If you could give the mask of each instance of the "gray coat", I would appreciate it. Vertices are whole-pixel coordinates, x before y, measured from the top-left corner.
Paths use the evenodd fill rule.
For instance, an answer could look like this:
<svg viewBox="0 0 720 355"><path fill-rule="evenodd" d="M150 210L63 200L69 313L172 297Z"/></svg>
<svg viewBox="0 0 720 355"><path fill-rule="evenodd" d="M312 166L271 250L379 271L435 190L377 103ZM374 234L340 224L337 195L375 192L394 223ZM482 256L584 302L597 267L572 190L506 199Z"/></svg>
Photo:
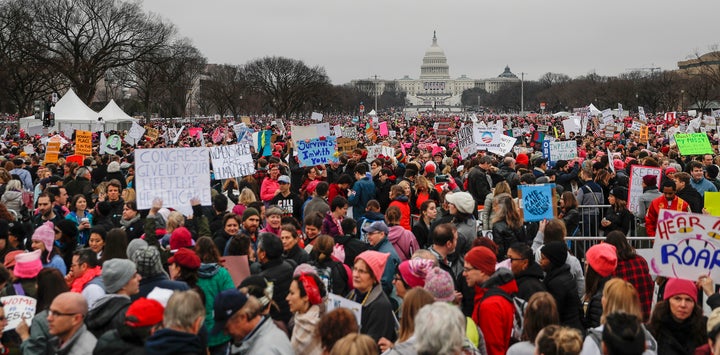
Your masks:
<svg viewBox="0 0 720 355"><path fill-rule="evenodd" d="M56 355L83 355L92 354L97 342L97 340L91 332L87 330L86 326L83 324L71 338L70 340L65 343L62 347L58 347L59 340L56 336L50 340Z"/></svg>
<svg viewBox="0 0 720 355"><path fill-rule="evenodd" d="M36 314L32 320L30 328L30 337L20 345L20 349L23 355L40 355L52 353L53 348L48 340L52 337L49 333L47 317L47 309Z"/></svg>
<svg viewBox="0 0 720 355"><path fill-rule="evenodd" d="M247 339L238 347L231 345L231 354L270 354L279 355L294 354L294 351L286 334L277 327L268 316L259 323L257 328L249 339Z"/></svg>

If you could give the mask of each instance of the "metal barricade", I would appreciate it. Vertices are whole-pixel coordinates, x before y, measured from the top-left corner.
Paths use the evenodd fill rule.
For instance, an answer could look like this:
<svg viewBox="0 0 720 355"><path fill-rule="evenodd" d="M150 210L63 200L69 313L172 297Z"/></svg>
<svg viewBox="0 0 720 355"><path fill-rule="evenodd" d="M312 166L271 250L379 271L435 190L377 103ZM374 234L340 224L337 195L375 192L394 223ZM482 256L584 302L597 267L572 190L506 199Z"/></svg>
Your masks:
<svg viewBox="0 0 720 355"><path fill-rule="evenodd" d="M605 239L604 232L598 229L599 223L604 217L611 205L583 205L578 207L581 216L579 230L577 235L567 237L568 245L572 253L582 259L584 259L584 254L587 249ZM644 222L634 218L633 222L627 234L628 241L634 248L639 249L651 248L654 238L645 236L642 232L638 233L638 229L644 231ZM597 226L591 226L589 234L585 232L584 224L589 218L583 218L583 215L589 215L592 209L597 209ZM569 235L573 231L568 231ZM640 226L640 228L635 227Z"/></svg>

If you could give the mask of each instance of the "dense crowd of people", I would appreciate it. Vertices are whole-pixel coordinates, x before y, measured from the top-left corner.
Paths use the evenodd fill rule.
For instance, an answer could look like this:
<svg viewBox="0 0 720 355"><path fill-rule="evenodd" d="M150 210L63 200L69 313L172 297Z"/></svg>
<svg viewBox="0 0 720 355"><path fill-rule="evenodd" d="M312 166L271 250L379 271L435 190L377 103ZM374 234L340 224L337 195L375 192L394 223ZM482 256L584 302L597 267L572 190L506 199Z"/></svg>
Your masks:
<svg viewBox="0 0 720 355"><path fill-rule="evenodd" d="M61 133L67 141L57 161L44 161L46 138L10 129L0 155L0 296L28 296L38 301L34 313L3 333L2 349L29 354L530 354L709 354L719 351L720 309L703 316L703 301L715 310L720 299L710 276L687 280L651 276L646 260L637 254L629 235L654 237L660 208L706 214L704 193L718 191L720 155L682 156L665 132L691 122L689 117L667 122L662 115L648 117L649 136L641 141L630 120L620 120L612 137L597 133L599 118L585 120L587 135L572 135L577 144L577 158L549 162L542 154L537 127L548 126L547 135L565 141L562 120L548 115L479 117L489 126L502 119L506 129L521 127L515 147L503 157L480 150L462 159L454 132L471 119L424 115L380 117L395 135L372 139L374 120L330 117L328 122L355 128L357 147L338 152L339 161L313 166L300 165L291 135L278 120L257 116L249 128L274 131L270 155L254 154L255 174L211 182L212 205L203 207L198 197L191 200L193 214L186 216L157 197L149 210L138 210L133 149L231 144L237 141L230 122L223 120L185 124L203 128L204 137L190 136L185 128L175 144L165 133L164 123L149 123L162 131L158 139L145 138L136 145L125 144L114 154L99 153L100 132L94 133L94 153L79 162L65 160L73 151L73 134ZM555 183L558 205L552 207L557 218L526 222L518 196L519 185ZM627 210L631 166L659 167L662 176L644 175L638 211ZM224 257L245 255L250 276L234 281ZM605 237L588 248L569 248L568 236ZM367 157L370 144L390 146L395 154ZM715 152L718 139L714 129L706 131ZM448 121L449 129L442 131L432 125ZM357 307L340 306L342 297ZM295 125L313 123L296 119Z"/></svg>

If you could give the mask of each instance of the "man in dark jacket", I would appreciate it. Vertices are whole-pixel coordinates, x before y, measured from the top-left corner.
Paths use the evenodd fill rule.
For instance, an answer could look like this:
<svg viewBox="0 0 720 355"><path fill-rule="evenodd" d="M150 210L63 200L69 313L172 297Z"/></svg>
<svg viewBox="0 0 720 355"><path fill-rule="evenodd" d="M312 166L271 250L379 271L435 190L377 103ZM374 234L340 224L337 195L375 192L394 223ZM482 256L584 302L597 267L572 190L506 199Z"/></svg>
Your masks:
<svg viewBox="0 0 720 355"><path fill-rule="evenodd" d="M691 176L687 173L683 172L679 172L674 175L673 179L677 187L676 195L683 200L687 202L690 206L691 212L698 213L702 213L702 209L704 204L703 198L698 191L694 189L690 183Z"/></svg>
<svg viewBox="0 0 720 355"><path fill-rule="evenodd" d="M183 292L175 292L168 301L164 314L163 324L164 328L157 331L148 338L144 348L147 355L196 354L207 354L205 336L202 337L198 335L201 331L206 310L198 293L193 291L185 291Z"/></svg>
<svg viewBox="0 0 720 355"><path fill-rule="evenodd" d="M271 233L263 233L258 237L257 254L257 258L261 265L261 271L259 275L264 277L274 283L273 301L278 307L272 307L270 314L273 319L287 323L290 319L292 315L290 311L288 303L285 297L288 294L293 275L293 268L291 264L282 259L283 249L281 239Z"/></svg>
<svg viewBox="0 0 720 355"><path fill-rule="evenodd" d="M474 158L471 162L473 166L468 175L468 179L467 183L468 187L468 191L473 197L477 205L484 204L486 196L490 193L492 188L491 184L492 182L488 172L491 166L492 158L489 156L484 156L478 159Z"/></svg>
<svg viewBox="0 0 720 355"><path fill-rule="evenodd" d="M105 287L106 295L99 299L91 306L86 322L88 329L97 338L109 330L116 329L124 324L125 320L125 313L131 303L130 296L137 294L139 291L139 284L141 277L136 271L136 266L132 261L125 259L111 259L103 262L102 274L103 283Z"/></svg>
<svg viewBox="0 0 720 355"><path fill-rule="evenodd" d="M580 168L580 164L576 161L572 166L568 161L562 160L558 160L555 164L554 168L556 169L556 183L563 187L563 191L573 191L572 186L573 184L578 185L578 176Z"/></svg>
<svg viewBox="0 0 720 355"><path fill-rule="evenodd" d="M121 182L113 178L107 186L107 197L106 201L110 206L110 210L107 216L112 222L113 226L117 228L121 227L120 220L122 219L122 215L124 206L124 201L121 196L122 188Z"/></svg>
<svg viewBox="0 0 720 355"><path fill-rule="evenodd" d="M375 198L376 190L375 185L371 179L366 176L367 170L367 166L364 164L358 164L355 168L354 172L356 181L348 195L348 204L353 207L353 218L360 219L364 213L364 208L370 200Z"/></svg>
<svg viewBox="0 0 720 355"><path fill-rule="evenodd" d="M76 173L76 178L64 186L71 199L76 195L80 194L84 195L88 203L88 207L91 207L93 190L91 180L90 182L91 176L90 170L86 167L79 167Z"/></svg>
<svg viewBox="0 0 720 355"><path fill-rule="evenodd" d="M583 313L582 304L578 295L577 286L575 281L570 271L570 267L566 263L568 253L566 245L563 242L555 241L544 245L541 249L541 256L540 265L546 273L544 283L548 291L554 298L558 307L559 316L561 325L574 328L584 333L584 328L581 322L581 318Z"/></svg>
<svg viewBox="0 0 720 355"><path fill-rule="evenodd" d="M511 157L505 157L502 164L499 168L498 174L507 181L511 189L513 197L517 197L517 186L519 185L520 181L519 175L516 173L515 168L516 160Z"/></svg>
<svg viewBox="0 0 720 355"><path fill-rule="evenodd" d="M516 296L527 302L534 293L547 290L542 281L544 274L539 264L535 261L535 257L531 248L525 243L520 242L511 245L507 252L507 257L510 261L510 265L519 289Z"/></svg>
<svg viewBox="0 0 720 355"><path fill-rule="evenodd" d="M346 218L342 220L341 225L342 229L345 234L342 236L335 237L335 241L337 245L342 245L345 253L345 259L342 261L351 268L354 266L355 257L364 251L369 250L369 245L361 241L357 238L357 222L351 218Z"/></svg>
<svg viewBox="0 0 720 355"><path fill-rule="evenodd" d="M116 354L140 354L144 353L144 344L150 334L162 326L164 307L156 300L141 298L132 303L125 314L125 323L120 327L107 332L98 338L96 346L93 352L95 354L109 355Z"/></svg>

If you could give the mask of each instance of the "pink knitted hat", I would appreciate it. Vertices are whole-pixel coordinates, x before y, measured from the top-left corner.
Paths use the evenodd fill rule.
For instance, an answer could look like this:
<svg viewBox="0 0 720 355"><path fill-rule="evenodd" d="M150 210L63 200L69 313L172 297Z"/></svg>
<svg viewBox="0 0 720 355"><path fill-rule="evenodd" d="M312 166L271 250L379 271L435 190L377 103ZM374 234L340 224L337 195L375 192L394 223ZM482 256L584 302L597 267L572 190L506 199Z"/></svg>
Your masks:
<svg viewBox="0 0 720 355"><path fill-rule="evenodd" d="M43 243L48 254L48 258L47 262L49 263L50 253L53 249L55 238L55 234L54 225L51 221L46 222L36 229L31 238L34 241L39 241Z"/></svg>
<svg viewBox="0 0 720 355"><path fill-rule="evenodd" d="M428 272L433 266L433 260L417 259L406 260L400 263L398 268L401 276L407 285L411 287L423 287L425 284L425 279Z"/></svg>
<svg viewBox="0 0 720 355"><path fill-rule="evenodd" d="M663 300L666 300L676 295L683 294L691 297L697 304L698 289L694 282L687 280L680 279L676 278L672 278L667 281L664 292L663 296Z"/></svg>
<svg viewBox="0 0 720 355"><path fill-rule="evenodd" d="M28 279L36 277L43 268L42 263L40 259L42 251L38 249L32 252L19 254L15 256L15 267L13 271L14 276L18 278Z"/></svg>
<svg viewBox="0 0 720 355"><path fill-rule="evenodd" d="M387 261L390 255L389 253L383 253L376 251L366 251L359 254L355 259L355 263L358 260L363 260L367 264L371 271L374 278L378 281L382 278Z"/></svg>

